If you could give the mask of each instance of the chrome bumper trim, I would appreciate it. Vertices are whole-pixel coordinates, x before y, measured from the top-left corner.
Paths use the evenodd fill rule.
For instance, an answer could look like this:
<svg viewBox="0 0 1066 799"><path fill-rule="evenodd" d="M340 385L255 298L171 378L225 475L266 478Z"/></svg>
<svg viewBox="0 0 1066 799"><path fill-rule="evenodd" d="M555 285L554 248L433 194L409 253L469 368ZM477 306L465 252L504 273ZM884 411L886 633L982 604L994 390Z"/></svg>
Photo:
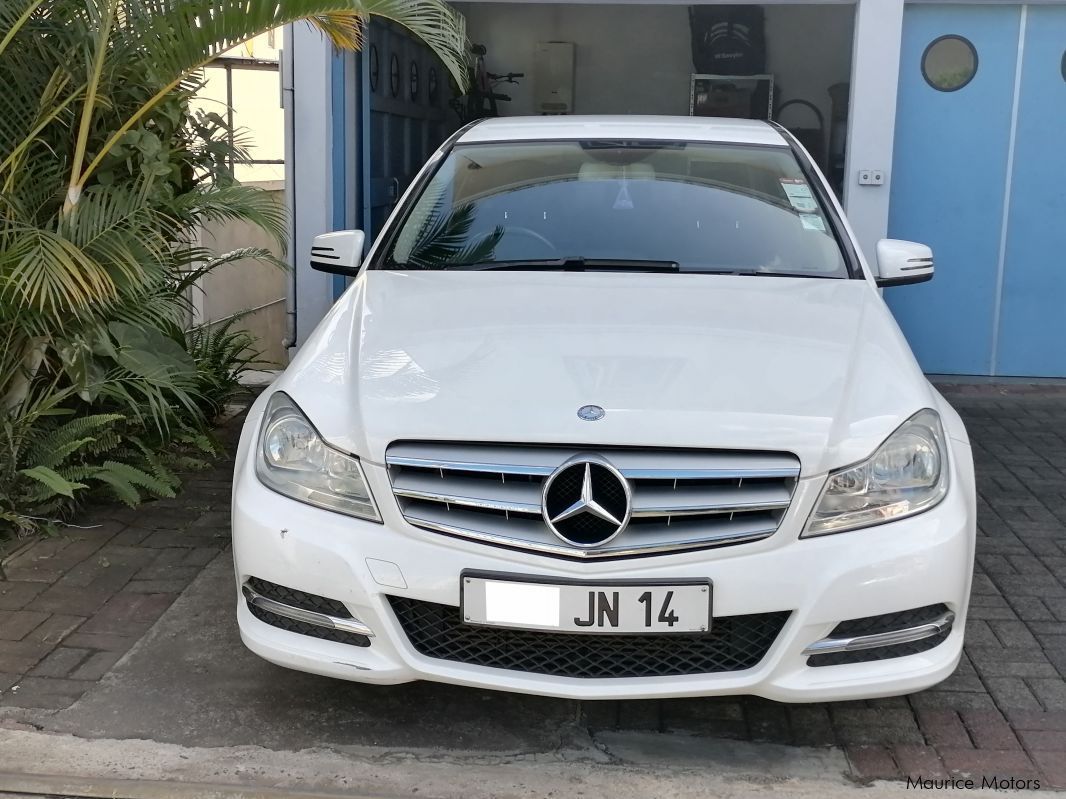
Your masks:
<svg viewBox="0 0 1066 799"><path fill-rule="evenodd" d="M313 625L368 637L374 637L373 631L366 625L356 619L345 619L302 609L287 605L261 595L245 583L242 587L244 595L249 603L261 609L281 616Z"/></svg>
<svg viewBox="0 0 1066 799"><path fill-rule="evenodd" d="M814 642L803 651L802 655L813 655L855 651L897 645L922 640L942 633L951 628L955 618L955 613L948 611L932 621L921 625L894 631L869 635L844 638L827 638Z"/></svg>

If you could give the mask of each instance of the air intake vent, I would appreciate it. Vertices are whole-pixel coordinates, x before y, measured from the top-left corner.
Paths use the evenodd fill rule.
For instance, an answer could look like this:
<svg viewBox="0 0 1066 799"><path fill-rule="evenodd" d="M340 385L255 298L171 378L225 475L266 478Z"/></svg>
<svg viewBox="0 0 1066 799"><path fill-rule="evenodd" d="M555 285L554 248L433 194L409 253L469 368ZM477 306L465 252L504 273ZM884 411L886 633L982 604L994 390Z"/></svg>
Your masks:
<svg viewBox="0 0 1066 799"><path fill-rule="evenodd" d="M425 656L479 666L566 677L589 678L613 678L671 676L739 671L756 666L769 650L790 615L787 611L714 618L710 633L695 635L590 635L526 631L466 625L461 621L457 607L392 596L388 599L413 647Z"/></svg>

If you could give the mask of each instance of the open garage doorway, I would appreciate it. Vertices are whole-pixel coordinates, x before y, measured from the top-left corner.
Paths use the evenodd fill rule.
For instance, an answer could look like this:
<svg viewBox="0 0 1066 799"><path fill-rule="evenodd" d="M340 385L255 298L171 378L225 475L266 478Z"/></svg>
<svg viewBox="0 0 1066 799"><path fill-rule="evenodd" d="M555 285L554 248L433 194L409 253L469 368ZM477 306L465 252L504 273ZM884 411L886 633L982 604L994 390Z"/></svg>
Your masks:
<svg viewBox="0 0 1066 799"><path fill-rule="evenodd" d="M514 81L497 81L493 91L510 99L495 101L494 113L503 116L558 114L654 114L770 118L783 124L805 145L840 195L844 180L855 10L851 2L682 5L678 4L538 3L486 0L453 4L467 19L469 41L484 48L483 70L494 75L520 74ZM373 236L430 152L469 118L440 66L425 47L396 25L375 20L361 60L365 123L362 226Z"/></svg>
<svg viewBox="0 0 1066 799"><path fill-rule="evenodd" d="M649 114L771 117L794 131L839 188L843 175L855 8L850 4L680 5L465 2L454 4L466 16L470 40L485 47L485 69L493 74L523 73L516 83L499 83L496 89L512 99L498 103L499 115L580 114Z"/></svg>

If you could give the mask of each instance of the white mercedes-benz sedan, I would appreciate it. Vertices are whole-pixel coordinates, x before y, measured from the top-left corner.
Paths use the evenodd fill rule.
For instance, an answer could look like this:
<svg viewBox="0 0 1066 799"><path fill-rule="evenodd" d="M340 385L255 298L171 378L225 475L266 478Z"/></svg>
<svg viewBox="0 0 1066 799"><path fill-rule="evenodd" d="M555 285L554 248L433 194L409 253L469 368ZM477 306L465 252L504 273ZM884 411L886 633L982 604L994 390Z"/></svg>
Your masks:
<svg viewBox="0 0 1066 799"><path fill-rule="evenodd" d="M355 278L283 374L250 408L236 461L232 523L240 632L249 649L280 666L379 685L424 680L581 699L751 694L784 701L841 700L911 693L947 678L960 658L975 546L975 488L970 444L959 416L924 377L877 289L930 279L933 254L920 244L884 239L876 247L876 272L862 254L825 179L796 140L780 127L762 122L661 117L546 117L485 120L460 130L428 160L365 255L361 231L320 235L309 257L314 268Z"/></svg>

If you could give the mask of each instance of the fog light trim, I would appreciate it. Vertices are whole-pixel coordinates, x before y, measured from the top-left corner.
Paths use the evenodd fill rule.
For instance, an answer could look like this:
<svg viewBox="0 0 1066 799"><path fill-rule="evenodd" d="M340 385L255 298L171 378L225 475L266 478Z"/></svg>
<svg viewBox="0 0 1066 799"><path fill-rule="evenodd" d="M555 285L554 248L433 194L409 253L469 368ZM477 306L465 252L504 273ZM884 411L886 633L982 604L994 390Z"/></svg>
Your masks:
<svg viewBox="0 0 1066 799"><path fill-rule="evenodd" d="M910 643L940 635L950 630L955 618L954 612L946 611L939 616L926 623L898 630L868 635L835 638L831 637L814 642L803 651L802 655L816 655L858 651Z"/></svg>
<svg viewBox="0 0 1066 799"><path fill-rule="evenodd" d="M264 596L245 583L243 587L244 596L250 604L261 609L290 619L325 628L368 637L374 637L374 633L371 628L355 618L340 618L295 607L282 603Z"/></svg>

